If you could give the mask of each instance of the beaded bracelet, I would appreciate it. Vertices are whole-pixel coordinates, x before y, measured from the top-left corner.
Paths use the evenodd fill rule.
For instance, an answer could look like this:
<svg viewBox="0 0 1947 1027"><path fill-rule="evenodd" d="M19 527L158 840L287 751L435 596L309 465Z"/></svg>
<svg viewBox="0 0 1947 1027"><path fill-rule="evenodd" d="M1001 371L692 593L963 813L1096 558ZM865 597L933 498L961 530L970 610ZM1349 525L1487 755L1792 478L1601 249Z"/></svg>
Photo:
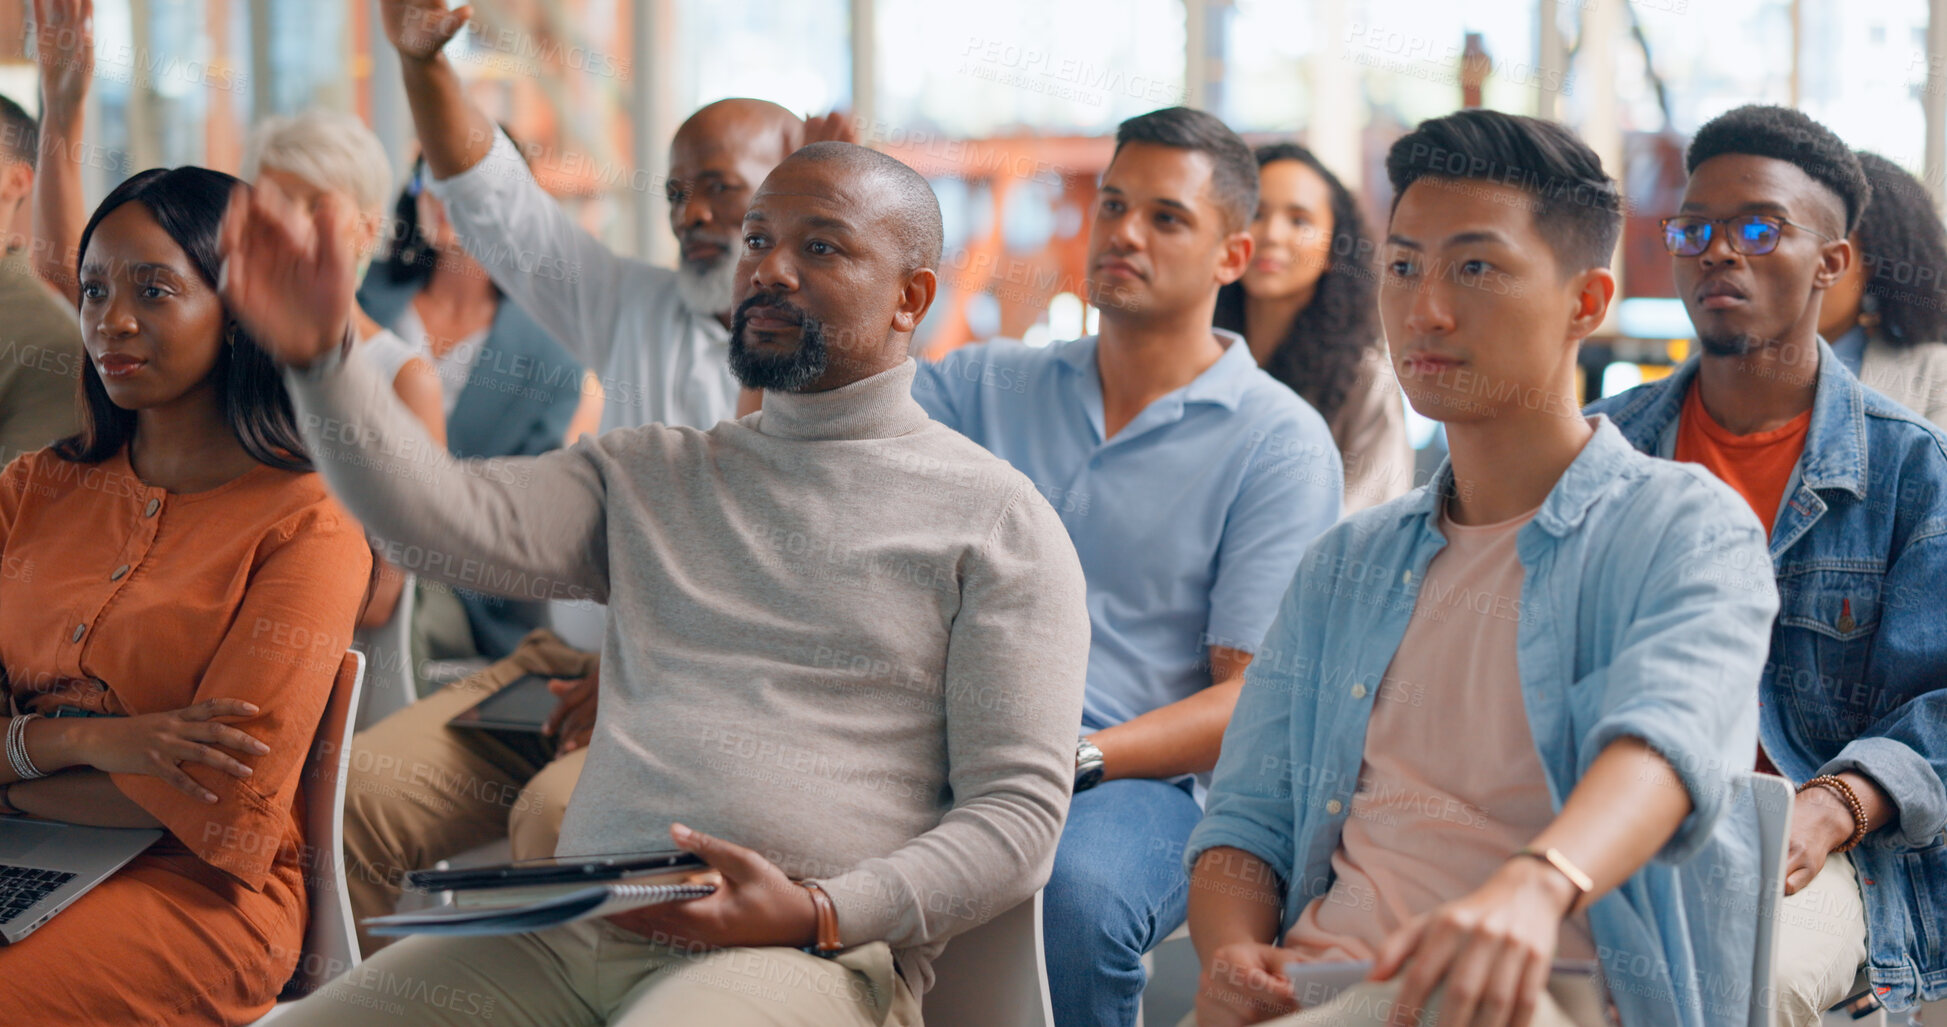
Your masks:
<svg viewBox="0 0 1947 1027"><path fill-rule="evenodd" d="M27 750L25 732L27 724L41 715L33 713L28 713L14 716L8 724L5 746L8 761L17 778L21 780L32 780L48 776L34 765Z"/></svg>
<svg viewBox="0 0 1947 1027"><path fill-rule="evenodd" d="M1845 853L1856 847L1864 838L1868 829L1868 819L1863 805L1850 785L1834 775L1823 775L1813 778L1798 787L1799 793L1815 786L1823 787L1839 796L1850 811L1854 822L1853 834L1834 852Z"/></svg>

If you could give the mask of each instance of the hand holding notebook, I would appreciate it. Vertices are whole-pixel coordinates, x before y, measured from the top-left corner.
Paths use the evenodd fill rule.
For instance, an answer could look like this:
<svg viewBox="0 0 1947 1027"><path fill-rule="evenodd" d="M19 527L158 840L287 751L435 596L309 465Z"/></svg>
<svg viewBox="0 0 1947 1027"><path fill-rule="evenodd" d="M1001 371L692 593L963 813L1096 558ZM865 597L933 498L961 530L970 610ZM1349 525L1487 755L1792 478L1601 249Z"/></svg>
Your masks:
<svg viewBox="0 0 1947 1027"><path fill-rule="evenodd" d="M678 847L695 854L723 876L714 894L694 901L643 907L608 918L614 923L647 938L712 947L808 946L818 940L819 917L810 892L791 879L780 867L754 851L676 824L671 826L671 836ZM849 938L843 941L855 944L871 939Z"/></svg>
<svg viewBox="0 0 1947 1027"><path fill-rule="evenodd" d="M446 893L451 902L424 911L367 919L373 934L390 935L426 933L471 935L521 933L665 903L697 899L711 894L722 877L690 852L676 851L581 857L558 857L462 869L417 871L408 875L408 886L415 890Z"/></svg>

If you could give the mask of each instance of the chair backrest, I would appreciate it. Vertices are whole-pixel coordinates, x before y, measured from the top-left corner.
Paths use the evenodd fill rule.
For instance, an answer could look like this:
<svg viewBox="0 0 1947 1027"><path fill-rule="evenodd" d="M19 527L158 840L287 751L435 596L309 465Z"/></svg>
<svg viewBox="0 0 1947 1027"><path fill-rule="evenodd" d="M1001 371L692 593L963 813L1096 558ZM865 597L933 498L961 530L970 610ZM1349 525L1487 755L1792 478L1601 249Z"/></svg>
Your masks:
<svg viewBox="0 0 1947 1027"><path fill-rule="evenodd" d="M351 739L366 667L365 654L350 649L342 662L299 784L305 801L307 846L306 877L309 911L304 943L294 974L283 991L286 998L302 997L359 963L360 957L343 862L343 822Z"/></svg>
<svg viewBox="0 0 1947 1027"><path fill-rule="evenodd" d="M1778 917L1783 901L1783 886L1794 794L1790 784L1782 778L1767 774L1742 774L1740 782L1748 791L1757 814L1760 840L1760 856L1755 959L1750 1018L1751 1027L1771 1027L1776 1022L1775 963Z"/></svg>
<svg viewBox="0 0 1947 1027"><path fill-rule="evenodd" d="M356 730L365 730L416 700L417 694L411 655L411 624L415 609L416 578L408 574L391 618L384 625L357 631L354 647L366 654L368 680L361 700L357 705Z"/></svg>
<svg viewBox="0 0 1947 1027"><path fill-rule="evenodd" d="M922 1000L927 1027L1052 1027L1053 1015L1045 966L1042 926L1042 894L1038 889L1032 898L1009 909L988 922L953 938L934 965L935 984Z"/></svg>

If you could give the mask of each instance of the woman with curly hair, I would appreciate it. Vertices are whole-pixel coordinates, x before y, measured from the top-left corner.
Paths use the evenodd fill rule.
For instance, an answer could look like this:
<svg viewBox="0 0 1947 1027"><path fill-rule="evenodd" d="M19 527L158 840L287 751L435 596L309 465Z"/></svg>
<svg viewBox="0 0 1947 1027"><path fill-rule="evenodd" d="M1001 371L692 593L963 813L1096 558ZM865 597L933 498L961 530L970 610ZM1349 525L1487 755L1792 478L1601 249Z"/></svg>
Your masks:
<svg viewBox="0 0 1947 1027"><path fill-rule="evenodd" d="M1413 453L1406 440L1402 397L1387 357L1377 316L1376 279L1370 264L1374 246L1354 197L1308 149L1283 142L1258 148L1261 199L1250 229L1256 246L1251 265L1240 280L1220 290L1214 325L1242 333L1261 367L1309 402L1326 419L1345 465L1344 512L1348 514L1401 495L1412 487Z"/></svg>
<svg viewBox="0 0 1947 1027"><path fill-rule="evenodd" d="M1856 257L1844 276L1823 298L1819 331L1843 363L1865 383L1940 426L1947 426L1947 277L1947 232L1922 183L1888 159L1862 150L1857 155L1871 185L1871 199L1851 237Z"/></svg>

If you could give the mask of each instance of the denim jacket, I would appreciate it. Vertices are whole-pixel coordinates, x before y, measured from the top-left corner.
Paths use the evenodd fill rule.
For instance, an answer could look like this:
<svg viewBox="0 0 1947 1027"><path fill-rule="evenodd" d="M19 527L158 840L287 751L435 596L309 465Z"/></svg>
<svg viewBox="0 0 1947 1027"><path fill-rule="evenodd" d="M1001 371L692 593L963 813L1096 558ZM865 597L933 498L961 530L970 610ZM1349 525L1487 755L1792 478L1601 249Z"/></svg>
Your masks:
<svg viewBox="0 0 1947 1027"><path fill-rule="evenodd" d="M1603 748L1623 736L1643 739L1666 759L1692 800L1692 809L1655 859L1587 910L1608 990L1626 1024L1699 1027L1745 1022L1753 979L1758 861L1757 815L1735 775L1750 768L1756 740L1756 691L1778 598L1763 562L1763 529L1734 492L1699 469L1651 459L1634 451L1612 424L1596 418L1596 432L1516 539L1524 574L1516 659L1525 712L1556 811ZM1356 790L1370 714L1415 605L1426 568L1446 542L1438 528L1442 500L1456 485L1448 463L1429 486L1344 520L1313 543L1254 662L1223 742L1205 817L1190 837L1186 866L1208 848L1227 845L1255 854L1283 877L1282 933L1332 884L1331 861Z"/></svg>
<svg viewBox="0 0 1947 1027"><path fill-rule="evenodd" d="M1805 449L1784 494L1768 548L1782 601L1760 690L1760 737L1773 763L1794 782L1851 769L1876 781L1896 807L1895 817L1852 852L1866 911L1870 980L1893 1009L1947 994L1947 794L1941 775L1947 768L1947 529L1947 436L1877 392L1864 387L1821 341L1819 375ZM1673 454L1680 411L1699 364L1694 358L1667 378L1600 401L1588 409L1606 413L1637 449L1665 456Z"/></svg>

